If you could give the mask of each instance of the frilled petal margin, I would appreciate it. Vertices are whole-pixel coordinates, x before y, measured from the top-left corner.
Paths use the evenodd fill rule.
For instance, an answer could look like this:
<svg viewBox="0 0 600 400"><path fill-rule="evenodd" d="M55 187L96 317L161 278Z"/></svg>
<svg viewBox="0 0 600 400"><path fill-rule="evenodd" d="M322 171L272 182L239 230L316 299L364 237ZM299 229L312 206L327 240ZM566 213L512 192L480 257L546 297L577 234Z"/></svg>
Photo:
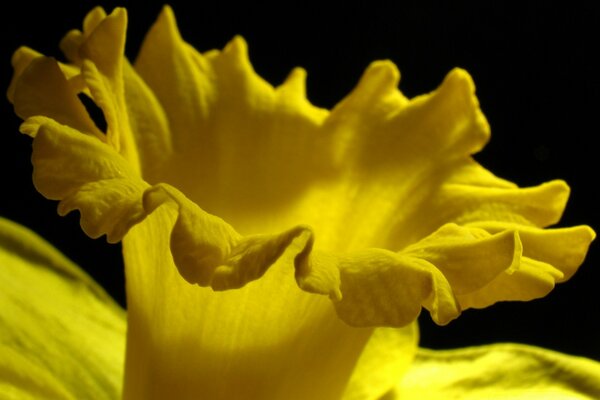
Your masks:
<svg viewBox="0 0 600 400"><path fill-rule="evenodd" d="M33 180L37 189L48 198L60 200L59 213L63 215L74 209L80 209L82 229L93 238L106 234L110 243L120 241L128 230L162 204L172 204L177 210L179 215L171 236L171 250L183 277L191 283L212 287L217 290L241 287L248 282L258 278L289 248L298 246L297 254L302 252L310 238L310 230L300 226L277 235L260 235L242 236L223 220L205 212L170 185L160 184L151 187L133 172L126 160L105 143L45 117L30 117L21 127L22 131L35 138L32 159L35 166Z"/></svg>
<svg viewBox="0 0 600 400"><path fill-rule="evenodd" d="M493 176L469 157L486 143L490 130L478 107L471 80L464 71L453 70L436 92L408 101L397 89L398 71L390 62L376 62L366 71L357 88L329 114L297 99L303 92L294 78L275 90L256 75L250 66L243 41L237 37L223 52L197 53L180 39L171 10L167 8L147 38L139 58L140 77L123 57L126 15L120 8L108 16L97 9L89 15L82 34L70 33L62 43L73 63L70 69L25 49L14 58L16 71L11 93L17 112L25 121L21 129L33 138L34 184L45 197L60 200L59 213L80 209L83 229L94 238L106 233L110 242L120 241L129 229L164 204L179 213L171 232L170 249L180 274L189 282L219 290L239 288L259 278L287 252L300 288L330 297L340 318L355 326L403 326L414 320L424 306L439 325L456 318L464 308L486 306L498 301L531 299L547 294L556 281L565 280L581 262L594 233L587 227L553 230L540 229L559 220L568 196L568 186L559 180L526 190ZM151 184L139 172L150 170L144 163L157 152L154 146L136 146L132 143L168 143L164 135L170 135L178 153L154 161L184 164L177 177L163 173L181 185L210 207L220 209L214 199L223 200L222 214L209 214L170 183ZM214 171L233 191L226 197L218 183L206 188L208 164L200 174L202 194L190 187L196 168L181 160L192 157L180 146L187 141L191 149L203 149L200 164L216 154L225 160L212 159ZM89 94L104 112L108 123L107 135L98 132L76 95L81 91ZM307 166L282 151L315 138L322 144ZM265 180L282 188L270 201L288 193L270 212L255 212ZM156 128L138 133L147 114L137 113L149 107L155 111ZM270 165L262 165L263 157L230 153L227 149L253 149L257 155L269 150ZM246 231L251 224L258 234L240 235L229 222L237 222ZM172 54L164 65L152 49ZM249 178L256 180L255 195L247 192ZM238 197L236 213L225 206ZM324 178L312 170L317 164L326 173ZM61 72L81 68L79 76ZM545 237L552 238L553 246L542 245ZM258 145L243 138L255 134ZM185 139L181 131L199 133ZM290 177L272 175L287 170ZM255 170L253 177L244 176L246 170ZM284 130L301 126L302 132ZM230 86L238 82L239 94Z"/></svg>
<svg viewBox="0 0 600 400"><path fill-rule="evenodd" d="M14 399L60 399L71 400L88 398L114 400L121 395L125 345L125 312L87 275L41 238L25 228L0 217L0 392L3 398Z"/></svg>
<svg viewBox="0 0 600 400"><path fill-rule="evenodd" d="M438 351L423 349L419 351L411 368L398 384L395 391L385 399L418 399L422 400L455 399L473 400L478 399L534 400L595 399L600 398L600 364L585 358L566 355L552 351L531 346L514 344L495 344L484 346L452 350Z"/></svg>
<svg viewBox="0 0 600 400"><path fill-rule="evenodd" d="M434 92L408 100L397 88L400 74L391 61L372 62L354 90L331 111L316 108L305 98L304 71L296 68L282 85L273 88L252 70L244 40L237 37L221 51L198 52L181 39L172 11L167 6L148 34L133 67L123 56L127 15L121 8L108 15L97 7L84 21L83 31L71 31L60 44L71 63L61 64L23 47L12 57L16 72L8 94L23 122L21 131L33 137L34 184L43 195L59 201L59 213L80 210L82 227L92 238L106 234L109 242L124 240L130 316L126 393L142 398L167 396L160 391L177 384L193 398L195 388L204 388L207 398L223 398L231 389L229 369L237 371L238 387L251 398L316 397L294 380L299 371L288 369L294 362L316 382L336 376L323 398L339 396L375 326L408 326L424 306L438 324L445 324L470 307L483 307L499 301L532 299L547 294L555 284L568 278L582 262L594 232L588 227L543 229L559 221L570 190L561 180L523 189L488 172L470 157L489 140L489 127L478 105L472 80L464 70L454 69ZM106 135L95 127L77 96L88 95L102 109L108 125ZM374 397L386 391L387 381L371 388ZM275 379L283 393L266 393ZM391 331L406 339L406 330ZM344 370L330 371L336 365L345 365ZM333 309L346 324L333 317Z"/></svg>
<svg viewBox="0 0 600 400"><path fill-rule="evenodd" d="M397 379L409 366L415 353L418 339L415 322L401 329L381 328L352 328L338 319L326 297L312 295L298 288L294 280L292 264L293 254L284 254L262 277L238 289L217 292L186 282L176 268L170 255L170 228L177 223L178 211L170 207L160 207L141 224L134 226L123 241L128 301L128 328L127 362L124 391L125 398L164 398L176 391L181 399L194 399L201 393L205 398L224 399L237 398L260 399L377 399L391 388Z"/></svg>
<svg viewBox="0 0 600 400"><path fill-rule="evenodd" d="M14 399L36 398L71 399L82 398L113 399L119 397L123 360L124 312L85 274L39 237L26 229L4 219L0 219L0 302L2 306L0 348L0 387L4 395ZM600 365L590 360L525 345L501 344L453 350L419 350L412 365L408 367L414 347L408 331L402 336L396 330L380 329L375 331L371 340L363 352L343 397L347 400L373 398L373 385L378 386L383 381L385 386L390 386L390 380L396 380L394 388L384 395L386 399L429 399L450 398L473 399L566 399L586 399L600 396ZM399 358L405 361L401 368L397 365ZM393 364L385 363L386 359L394 360ZM358 379L369 375L369 380Z"/></svg>

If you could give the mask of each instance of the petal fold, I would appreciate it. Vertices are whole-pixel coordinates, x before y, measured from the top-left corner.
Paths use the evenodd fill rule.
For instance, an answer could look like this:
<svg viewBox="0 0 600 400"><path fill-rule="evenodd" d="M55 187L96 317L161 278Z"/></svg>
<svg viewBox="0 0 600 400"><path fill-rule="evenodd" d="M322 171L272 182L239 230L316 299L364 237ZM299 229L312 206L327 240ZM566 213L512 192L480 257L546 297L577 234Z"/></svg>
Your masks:
<svg viewBox="0 0 600 400"><path fill-rule="evenodd" d="M469 308L483 308L500 301L527 301L546 296L556 284L569 278L580 264L595 234L589 227L584 226L551 230L497 222L462 225L446 224L431 235L397 253L381 249L372 249L340 255L313 251L305 265L295 271L299 286L306 291L329 295L340 318L354 326L403 326L416 319L422 308L428 309L433 320L442 326L459 316L462 310Z"/></svg>
<svg viewBox="0 0 600 400"><path fill-rule="evenodd" d="M489 126L479 107L472 79L466 71L458 69L451 71L438 89L429 94L420 96L408 101L396 88L399 77L397 69L391 62L381 61L371 64L364 74L356 89L334 108L326 123L326 128L333 131L339 144L336 158L348 164L351 159L357 169L379 170L383 168L431 168L429 160L444 160L461 158L479 151L489 139ZM425 154L429 155L426 159L420 158Z"/></svg>
<svg viewBox="0 0 600 400"><path fill-rule="evenodd" d="M419 336L417 322L400 329L388 328L379 328L375 329L359 358L341 400L371 400L382 399L393 388L397 385L397 377L403 376L410 367L417 353Z"/></svg>
<svg viewBox="0 0 600 400"><path fill-rule="evenodd" d="M522 251L521 242L516 231L506 230L491 235L485 230L469 227L462 227L455 224L446 224L430 236L403 250L401 254L406 256L425 260L433 265L442 272L457 295L479 289L488 283L502 272L511 270ZM489 256L494 253L494 257Z"/></svg>
<svg viewBox="0 0 600 400"><path fill-rule="evenodd" d="M494 220L544 227L557 223L562 215L568 199L570 190L564 181L558 180L550 181L534 187L522 188L514 187L494 187L457 183L451 178L442 186L437 199L440 210L445 205L447 209L446 213L451 212L458 212L453 217L458 223L465 223L473 221Z"/></svg>
<svg viewBox="0 0 600 400"><path fill-rule="evenodd" d="M306 293L298 288L293 277L293 269L288 262L278 262L265 273L263 277L235 290L217 291L189 284L174 265L170 249L170 230L178 216L175 206L165 205L156 209L144 222L133 227L123 242L129 312L127 359L124 398L162 399L171 397L175 389L179 399L197 399L199 394L210 399L304 400L309 399L327 400L340 398L373 330L351 328L337 318L327 298ZM389 344L414 343L415 337L406 332L388 336ZM402 359L398 360L391 356L379 361L384 370L389 362L396 365L400 371L406 356L415 352L413 348L405 357L400 351L394 354ZM376 389L384 393L389 387ZM373 357L369 365L377 363Z"/></svg>
<svg viewBox="0 0 600 400"><path fill-rule="evenodd" d="M34 166L33 180L37 190L49 199L60 200L58 211L62 216L75 208L81 211L81 226L90 237L96 238L106 233L108 242L119 242L131 226L145 217L142 202L143 192L149 185L139 178L129 163L110 146L94 137L87 135L45 117L31 117L23 123L21 129L25 133L34 137L32 159Z"/></svg>
<svg viewBox="0 0 600 400"><path fill-rule="evenodd" d="M181 274L188 282L211 287L216 290L238 288L253 280L260 278L285 252L292 251L292 257L296 257L312 244L312 233L308 227L298 226L280 234L241 236L231 226L221 219L205 212L176 189L166 184L159 184L144 192L144 208L148 214L166 202L174 204L179 213L171 234L170 246L173 258Z"/></svg>
<svg viewBox="0 0 600 400"><path fill-rule="evenodd" d="M107 16L106 12L102 7L97 6L86 15L83 22L83 32L77 29L73 29L64 36L60 43L60 48L70 62L79 65L81 64L82 58L80 54L80 49L85 41L96 28Z"/></svg>
<svg viewBox="0 0 600 400"><path fill-rule="evenodd" d="M77 91L67 80L56 61L50 58L39 56L28 61L27 66L16 81L13 100L15 111L22 119L40 115L53 119L62 124L67 125L82 132L93 134L99 139L104 140L104 135L96 126L88 114L84 106L77 97Z"/></svg>
<svg viewBox="0 0 600 400"><path fill-rule="evenodd" d="M487 307L499 301L527 301L546 296L554 288L555 284L568 280L582 263L590 243L595 239L595 232L586 226L579 226L568 228L544 229L494 221L470 224L482 228L489 232L495 233L505 230L518 230L522 251L512 268L505 271L492 280L485 287L466 293L457 294L462 308L482 308Z"/></svg>
<svg viewBox="0 0 600 400"><path fill-rule="evenodd" d="M310 269L311 273L320 273L317 279L312 276L298 278L299 287L310 292L328 294L332 299L338 316L347 323L354 326L392 326L399 327L407 325L416 319L424 305L428 306L436 322L444 324L459 315L460 309L448 281L436 267L422 259L403 256L383 249L371 249L361 252L357 252L344 256L319 257L318 252L310 261L311 265L318 264L318 268Z"/></svg>
<svg viewBox="0 0 600 400"><path fill-rule="evenodd" d="M263 218L269 212L281 209L285 212L289 203L295 201L317 180L321 181L331 175L330 147L328 135L323 134L319 126L329 112L312 105L304 96L304 72L296 69L283 84L276 88L266 82L254 72L248 58L247 45L241 37L235 37L222 51L198 52L181 38L171 9L166 6L147 35L134 65L136 71L155 96L168 118L171 155L163 162L164 168L148 178L155 182L166 182L176 187L203 208L225 219L242 232L255 233L275 232L293 225L283 221L278 227L267 227L267 221L277 221L279 217ZM239 198L244 200L244 211L239 208Z"/></svg>
<svg viewBox="0 0 600 400"><path fill-rule="evenodd" d="M109 15L104 17L102 9L97 8L86 21L88 26L84 22L84 31L91 31L79 49L79 55L82 59L82 76L88 87L96 104L101 108L107 121L108 129L106 134L108 142L127 159L134 167L139 169L139 156L129 121L125 99L125 93L123 75L125 60L124 53L127 22L127 14L125 8L117 8Z"/></svg>
<svg viewBox="0 0 600 400"><path fill-rule="evenodd" d="M435 322L442 325L457 317L462 310L457 295L478 290L486 286L500 274L513 268L521 253L521 244L515 231L505 231L493 235L482 229L462 227L448 223L430 236L398 253L380 249L371 249L328 260L317 257L312 262L318 265L318 269L308 270L308 277L299 280L300 286L306 290L326 294L339 292L339 296L331 296L338 315L349 324L359 326L403 326L417 318L423 306L429 310ZM339 270L339 282L333 279L327 280L322 272L318 279L309 276L328 269L330 277L335 269ZM312 284L317 279L319 286Z"/></svg>
<svg viewBox="0 0 600 400"><path fill-rule="evenodd" d="M125 60L123 72L124 76L125 102L132 132L139 155L142 176L149 182L155 183L156 177L160 176L160 171L165 168L168 160L172 157L173 151L167 115L152 91L127 60Z"/></svg>

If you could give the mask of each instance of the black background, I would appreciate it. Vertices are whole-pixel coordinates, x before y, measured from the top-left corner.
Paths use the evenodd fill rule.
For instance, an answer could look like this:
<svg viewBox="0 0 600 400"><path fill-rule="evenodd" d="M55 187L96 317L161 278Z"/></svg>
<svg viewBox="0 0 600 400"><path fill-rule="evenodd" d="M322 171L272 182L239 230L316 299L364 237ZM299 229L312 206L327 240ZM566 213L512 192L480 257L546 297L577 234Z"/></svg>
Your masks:
<svg viewBox="0 0 600 400"><path fill-rule="evenodd" d="M250 57L257 72L273 84L280 84L292 67L300 65L308 70L308 97L317 106L331 107L352 89L366 66L373 60L390 58L402 71L401 90L410 97L433 90L452 67L461 66L473 75L481 105L492 127L492 142L476 158L498 175L526 186L557 178L567 179L573 191L561 225L587 224L599 228L598 157L594 140L599 132L597 125L600 89L599 62L593 57L599 52L600 9L599 2L525 2L465 1L432 3L420 2L358 2L351 4L289 2L265 6L249 2L241 6L212 2L172 1L183 37L201 51L221 47L236 34L242 34L249 44ZM447 327L436 327L425 312L421 317L422 346L443 348L503 341L514 341L539 345L600 360L600 270L597 243L593 244L587 259L576 276L543 299L525 303L503 303L481 311L468 311ZM31 185L30 139L18 133L18 122L8 101L0 101L2 116L0 146L1 178L0 214L34 229L92 274L121 303L124 298L122 263L119 246L87 238L79 228L77 212L62 219L55 212L56 203L43 199ZM37 3L22 1L11 2L12 12L4 9L0 28L2 84L7 87L11 73L10 54L22 43L49 55L59 56L58 41L67 30L80 27L82 18L96 2L82 1ZM128 56L133 59L146 31L157 16L163 3L152 1L100 2L109 10L120 4L129 8Z"/></svg>

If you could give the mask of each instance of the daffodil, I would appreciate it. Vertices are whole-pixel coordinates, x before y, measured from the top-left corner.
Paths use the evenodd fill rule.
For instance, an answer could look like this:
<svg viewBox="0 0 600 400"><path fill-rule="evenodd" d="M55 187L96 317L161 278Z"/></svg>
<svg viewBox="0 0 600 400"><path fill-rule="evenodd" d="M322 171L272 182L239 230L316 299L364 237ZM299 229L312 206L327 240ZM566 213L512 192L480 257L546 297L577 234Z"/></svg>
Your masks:
<svg viewBox="0 0 600 400"><path fill-rule="evenodd" d="M483 308L499 301L539 299L571 276L582 262L595 233L588 226L543 229L559 221L570 189L560 180L525 189L493 175L470 157L489 140L489 128L476 100L473 83L465 70L453 69L435 92L408 100L397 88L400 73L390 60L371 63L355 89L331 111L315 107L305 98L305 71L296 68L278 88L264 81L252 70L244 40L237 36L221 51L198 52L180 38L172 11L166 6L144 41L134 65L124 57L127 15L123 8L108 15L99 7L87 14L82 29L69 32L60 43L67 60L64 64L28 48L19 48L12 59L15 73L7 94L22 120L21 131L33 138L34 185L43 196L58 201L60 215L79 209L83 231L94 239L105 234L109 242L123 241L127 296L127 335L123 355L123 314L91 280L62 258L13 253L16 275L36 282L25 293L48 290L49 296L38 305L71 330L72 344L65 344L20 348L16 332L4 350L10 388L64 398L113 398L121 393L124 399L339 399L414 398L511 393L527 391L529 381L495 375L490 360L513 360L519 379L547 366L571 373L566 379L540 378L543 396L596 392L599 367L594 362L515 345L447 354L418 352L415 319L424 307L438 324L445 325L467 308ZM76 362L62 364L61 345L85 349L87 331L101 350L80 355L90 384L78 386ZM37 341L57 333L51 324L31 328L20 310L13 329L32 330ZM88 97L102 112L106 127L91 118L82 98ZM69 310L83 309L82 313L60 314L59 302L68 297ZM41 360L30 374L28 351ZM71 279L71 285L61 284L63 275ZM100 325L107 333L92 332ZM51 264L50 273L39 266Z"/></svg>

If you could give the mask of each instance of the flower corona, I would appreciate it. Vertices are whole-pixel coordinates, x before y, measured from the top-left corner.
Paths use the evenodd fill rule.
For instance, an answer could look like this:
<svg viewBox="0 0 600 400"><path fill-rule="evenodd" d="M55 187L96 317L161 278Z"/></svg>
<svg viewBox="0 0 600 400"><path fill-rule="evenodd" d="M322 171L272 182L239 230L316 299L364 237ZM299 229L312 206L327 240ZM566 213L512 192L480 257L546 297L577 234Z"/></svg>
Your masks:
<svg viewBox="0 0 600 400"><path fill-rule="evenodd" d="M83 231L93 239L105 235L109 242L123 241L128 311L123 399L195 398L226 399L376 399L393 390L417 353L415 320L424 307L439 325L447 324L467 308L483 308L501 301L541 298L577 271L595 234L588 226L545 229L559 221L570 191L565 182L559 180L524 189L495 176L471 158L489 140L489 127L479 107L471 77L461 68L451 71L437 90L410 100L398 90L399 72L391 61L373 61L354 90L331 110L314 107L305 96L306 71L297 67L280 86L274 87L258 76L251 67L245 41L237 36L221 51L198 52L180 38L172 10L166 6L147 36L133 65L124 57L127 12L119 7L108 16L100 7L89 12L81 30L70 31L60 43L68 62L62 63L23 46L13 56L14 76L7 94L22 122L21 132L33 138L34 185L43 196L57 201L60 215L79 209ZM79 96L87 96L100 108L107 123L105 132L95 124Z"/></svg>

